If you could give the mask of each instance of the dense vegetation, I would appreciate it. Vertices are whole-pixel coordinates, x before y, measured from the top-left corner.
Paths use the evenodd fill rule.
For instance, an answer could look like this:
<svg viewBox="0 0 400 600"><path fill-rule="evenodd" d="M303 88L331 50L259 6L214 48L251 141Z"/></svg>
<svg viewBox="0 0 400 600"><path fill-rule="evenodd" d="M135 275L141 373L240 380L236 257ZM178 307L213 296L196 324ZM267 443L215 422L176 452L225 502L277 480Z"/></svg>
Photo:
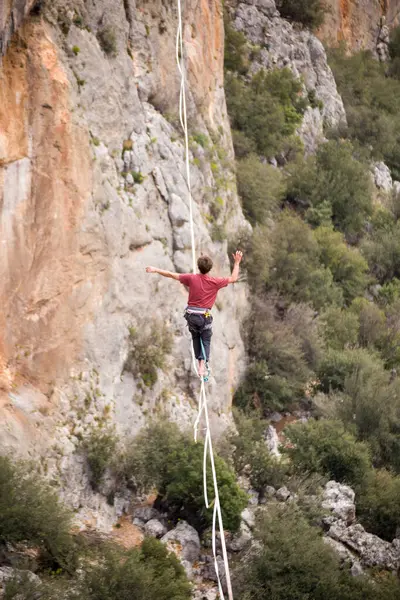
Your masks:
<svg viewBox="0 0 400 600"><path fill-rule="evenodd" d="M400 30L393 31L390 44L391 62L383 67L366 51L349 57L343 48L330 51L329 58L347 111L348 125L326 132L329 141L320 146L315 154L305 157L295 132L307 103L315 99L287 69L248 74L252 46L243 35L227 28L226 54L227 102L234 133L238 188L245 212L253 226L252 236L233 241L246 248L247 279L252 289L252 310L244 329L250 361L245 380L236 394L235 404L249 415L238 428L248 441L232 440L249 466L253 485L259 490L290 475L329 477L352 485L356 489L358 517L369 530L391 541L400 525L400 506L396 498L400 484L400 390L397 372L400 367L400 220L399 199L392 193L379 192L373 187L370 172L371 161L385 160L395 178L400 179L400 74ZM285 461L278 465L260 450L262 437L257 432L273 410L292 410L302 406L312 411L316 420L287 428L288 444ZM293 20L300 19L301 2L280 2L280 12ZM252 103L252 111L243 110L241 100ZM333 597L349 597L347 593L332 592ZM264 111L257 111L257 101L264 102ZM310 10L322 4L306 2ZM259 135L267 126L271 136Z"/></svg>
<svg viewBox="0 0 400 600"><path fill-rule="evenodd" d="M364 577L354 578L346 568L341 568L338 558L334 551L325 544L318 529L310 525L298 509L286 506L270 510L259 524L258 533L261 544L259 549L244 566L237 582L237 588L240 600L263 600L268 597L277 600L380 600L395 599L399 597L399 589L394 577L388 576L381 577L378 585Z"/></svg>

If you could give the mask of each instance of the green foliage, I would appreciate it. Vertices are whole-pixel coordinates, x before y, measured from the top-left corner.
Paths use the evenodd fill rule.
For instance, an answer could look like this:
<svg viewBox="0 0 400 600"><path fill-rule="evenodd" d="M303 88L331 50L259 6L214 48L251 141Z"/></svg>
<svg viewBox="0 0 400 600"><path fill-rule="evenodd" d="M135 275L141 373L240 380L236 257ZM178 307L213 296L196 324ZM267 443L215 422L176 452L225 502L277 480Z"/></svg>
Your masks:
<svg viewBox="0 0 400 600"><path fill-rule="evenodd" d="M326 475L334 480L354 485L362 482L371 469L371 462L368 447L365 443L357 441L355 437L344 428L343 424L338 421L320 420L321 421L310 420L305 424L292 424L285 429L285 433L288 443L284 450L292 461L296 469L302 472L319 473Z"/></svg>
<svg viewBox="0 0 400 600"><path fill-rule="evenodd" d="M235 396L236 403L243 408L249 407L260 408L266 411L284 408L304 396L305 387L318 363L321 347L313 311L306 305L291 305L286 311L284 318L282 318L281 309L273 298L263 298L263 301L255 302L248 325L248 348L250 357L253 361L247 371L245 379Z"/></svg>
<svg viewBox="0 0 400 600"><path fill-rule="evenodd" d="M327 345L334 350L342 350L356 347L358 342L359 326L359 321L358 316L354 312L337 307L328 307L321 316L319 323L321 332L322 332Z"/></svg>
<svg viewBox="0 0 400 600"><path fill-rule="evenodd" d="M210 146L210 141L207 135L202 133L194 133L192 136L193 141L197 143L199 145L204 148L208 148L209 144Z"/></svg>
<svg viewBox="0 0 400 600"><path fill-rule="evenodd" d="M231 74L227 74L225 83L228 109L233 129L241 131L248 140L254 144L258 153L270 157L282 151L289 152L293 146L293 142L288 145L288 139L295 131L302 119L308 100L302 96L302 86L301 81L295 78L289 69L285 68L267 72L260 70L247 84L243 79Z"/></svg>
<svg viewBox="0 0 400 600"><path fill-rule="evenodd" d="M72 51L75 55L76 57L79 54L80 50L80 48L76 45L72 47Z"/></svg>
<svg viewBox="0 0 400 600"><path fill-rule="evenodd" d="M386 163L391 168L392 174L398 180L400 175L400 81L387 76L386 67L373 58L372 54L368 52L362 52L349 56L343 47L329 52L330 64L333 70L339 91L344 101L348 123L348 128L342 132L362 145L367 155L379 160L384 159ZM393 37L393 52L397 52L397 37ZM396 56L388 71L397 65L393 62L399 60Z"/></svg>
<svg viewBox="0 0 400 600"><path fill-rule="evenodd" d="M235 154L238 159L243 158L252 153L256 152L256 145L254 141L246 136L242 131L232 129L232 135Z"/></svg>
<svg viewBox="0 0 400 600"><path fill-rule="evenodd" d="M325 217L331 206L333 225L348 235L360 234L364 227L367 219L372 213L372 184L366 166L354 157L352 145L348 142L331 141L321 145L315 156L310 157L302 163L295 164L289 169L288 190L288 196L293 202L303 206L308 206L315 211L306 216L316 224L323 223L316 218L315 209L321 208Z"/></svg>
<svg viewBox="0 0 400 600"><path fill-rule="evenodd" d="M339 285L343 291L344 299L349 301L363 293L366 287L368 279L367 278L368 264L360 253L358 249L347 246L343 236L340 232L334 231L332 228L320 226L314 233L316 239L320 250L320 260L323 265L331 271L335 283Z"/></svg>
<svg viewBox="0 0 400 600"><path fill-rule="evenodd" d="M367 350L358 348L356 349L347 349L340 351L329 349L322 357L317 373L320 383L320 388L324 393L328 393L332 390L344 391L346 380L355 372L373 370L381 363L378 357L374 356Z"/></svg>
<svg viewBox="0 0 400 600"><path fill-rule="evenodd" d="M136 330L132 328L129 335L130 349L124 368L125 371L129 371L135 376L141 376L144 383L148 388L153 388L158 378L157 369L163 369L165 366L165 356L171 351L172 345L172 337L166 326L154 321L148 334L142 331L140 333Z"/></svg>
<svg viewBox="0 0 400 600"><path fill-rule="evenodd" d="M248 417L241 413L236 411L235 418L236 432L231 434L228 439L229 443L233 446L233 457L235 468L238 474L242 473L244 467L250 466L250 471L249 476L252 487L260 493L262 493L268 485L276 487L281 487L284 483L287 477L288 471L288 465L272 456L268 450L264 437L264 433L268 423L256 417Z"/></svg>
<svg viewBox="0 0 400 600"><path fill-rule="evenodd" d="M397 532L400 525L400 506L399 502L400 494L400 476L394 476L389 472L385 470L371 471L369 476L357 490L357 516L367 530L390 542L397 536Z"/></svg>
<svg viewBox="0 0 400 600"><path fill-rule="evenodd" d="M20 542L25 542L38 547L41 553L41 560L53 568L60 567L68 571L74 568L77 554L74 540L70 533L71 523L71 514L58 500L56 492L46 484L30 466L19 463L13 463L9 458L0 456L0 541L14 544Z"/></svg>
<svg viewBox="0 0 400 600"><path fill-rule="evenodd" d="M362 242L362 251L368 262L372 273L381 283L389 282L391 279L400 277L400 221L395 222L392 218L391 220L375 225L369 235Z"/></svg>
<svg viewBox="0 0 400 600"><path fill-rule="evenodd" d="M245 35L241 32L236 31L232 26L226 13L225 12L224 19L225 37L224 44L225 42L224 51L224 66L226 70L241 74L245 74L248 69L248 64L247 41Z"/></svg>
<svg viewBox="0 0 400 600"><path fill-rule="evenodd" d="M97 38L102 49L107 55L112 56L116 56L117 52L116 34L114 28L110 26L106 26L97 32Z"/></svg>
<svg viewBox="0 0 400 600"><path fill-rule="evenodd" d="M162 543L154 539L145 539L141 548L124 552L120 549L111 547L104 550L102 555L90 565L88 565L82 581L80 598L84 600L127 600L133 598L139 600L189 600L191 596L191 586L181 565L175 555L169 553Z"/></svg>
<svg viewBox="0 0 400 600"><path fill-rule="evenodd" d="M237 175L238 191L241 198L245 214L252 224L264 222L267 217L276 212L285 195L285 187L282 172L270 165L261 163L256 155L252 154L237 163Z"/></svg>
<svg viewBox="0 0 400 600"><path fill-rule="evenodd" d="M277 7L283 17L301 23L306 27L313 30L319 28L323 23L326 12L326 6L322 0L277 0Z"/></svg>
<svg viewBox="0 0 400 600"><path fill-rule="evenodd" d="M195 443L192 438L181 433L174 424L153 423L138 435L128 451L124 468L125 476L128 480L133 479L139 488L147 490L153 486L157 488L160 500L177 518L183 518L199 529L209 526L212 520L212 510L205 509L203 490L203 457L204 447L202 443ZM236 530L240 523L240 515L247 502L246 495L238 487L234 474L220 457L216 456L215 461L224 524L228 530ZM208 491L209 499L213 499L213 489L211 469L208 463L207 470Z"/></svg>
<svg viewBox="0 0 400 600"><path fill-rule="evenodd" d="M85 439L83 443L83 447L86 454L90 471L89 479L93 488L97 490L102 483L105 472L115 458L116 449L118 440L114 429L110 427L105 427L101 422L91 430L89 434Z"/></svg>
<svg viewBox="0 0 400 600"><path fill-rule="evenodd" d="M268 285L293 301L300 302L312 302L316 309L332 304L342 304L342 293L339 287L334 283L331 271L323 266L320 261L320 249L311 229L296 215L287 212L282 214L274 229L271 237L272 255L270 263L270 270Z"/></svg>
<svg viewBox="0 0 400 600"><path fill-rule="evenodd" d="M144 177L142 173L141 172L131 171L131 174L136 184L140 184L143 183L144 179Z"/></svg>
<svg viewBox="0 0 400 600"><path fill-rule="evenodd" d="M146 538L141 547L126 551L116 546L101 544L94 548L86 560L81 563L79 578L62 581L59 577L44 578L40 585L29 582L28 578L15 579L7 584L5 600L57 600L61 598L65 600L122 600L172 600L190 600L192 588L186 576L184 569L174 554L168 552L164 544L152 538Z"/></svg>
<svg viewBox="0 0 400 600"><path fill-rule="evenodd" d="M353 578L347 568L341 566L337 554L324 543L318 529L309 525L298 509L292 506L278 506L274 509L270 509L259 524L258 531L260 550L251 556L251 560L245 562L239 571L235 584L238 600L263 600L268 597L278 600L393 600L398 599L399 589L394 577L382 578L376 581L361 577Z"/></svg>

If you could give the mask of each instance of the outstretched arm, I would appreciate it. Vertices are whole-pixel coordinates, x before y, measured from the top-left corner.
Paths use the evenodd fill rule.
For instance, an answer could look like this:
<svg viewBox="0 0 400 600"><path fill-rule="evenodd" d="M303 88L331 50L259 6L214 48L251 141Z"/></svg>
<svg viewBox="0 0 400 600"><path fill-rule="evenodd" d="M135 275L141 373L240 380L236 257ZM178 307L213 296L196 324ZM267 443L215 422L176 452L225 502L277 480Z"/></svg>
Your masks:
<svg viewBox="0 0 400 600"><path fill-rule="evenodd" d="M149 273L155 273L165 277L174 279L179 281L179 274L177 273L172 272L164 270L149 266L150 267L146 267L146 272Z"/></svg>
<svg viewBox="0 0 400 600"><path fill-rule="evenodd" d="M243 253L240 251L236 251L236 252L237 253L233 254L234 261L234 265L231 276L229 279L229 283L235 283L238 281L239 275L240 263L243 257Z"/></svg>

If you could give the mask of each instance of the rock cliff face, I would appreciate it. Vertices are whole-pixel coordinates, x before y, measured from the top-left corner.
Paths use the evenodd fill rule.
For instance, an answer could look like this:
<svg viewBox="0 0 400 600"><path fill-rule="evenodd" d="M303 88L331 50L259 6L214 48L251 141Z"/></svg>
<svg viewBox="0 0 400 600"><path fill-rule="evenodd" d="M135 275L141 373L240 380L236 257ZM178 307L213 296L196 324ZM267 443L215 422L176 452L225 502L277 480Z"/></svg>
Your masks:
<svg viewBox="0 0 400 600"><path fill-rule="evenodd" d="M340 42L344 41L351 52L363 49L375 51L380 40L382 26L386 24L390 28L399 25L400 7L400 0L327 0L328 11L324 25L320 32L320 36L329 43L335 45Z"/></svg>
<svg viewBox="0 0 400 600"><path fill-rule="evenodd" d="M190 372L190 342L182 315L187 293L177 283L144 273L147 263L182 272L191 268L187 186L185 179L183 142L177 122L179 82L175 62L176 8L174 2L95 1L41 2L31 16L26 16L30 5L22 2L8 3L1 16L1 47L4 53L0 73L0 296L1 300L0 321L0 444L34 456L46 454L46 469L57 478L62 475L70 501L77 507L84 503L85 481L82 465L75 452L80 434L98 420L115 422L120 432L133 435L151 414L164 413L184 426L191 423L196 407L198 383ZM208 251L216 260L215 274L228 274L227 236L246 226L235 191L232 148L223 89L223 23L220 3L188 2L185 14L184 36L188 51L189 111L197 251ZM221 292L215 312L214 370L210 388L214 429L218 433L229 421L231 395L244 367L244 349L238 328L246 309L246 287L241 284ZM163 326L172 348L152 387L124 369L133 339L150 344L152 332Z"/></svg>

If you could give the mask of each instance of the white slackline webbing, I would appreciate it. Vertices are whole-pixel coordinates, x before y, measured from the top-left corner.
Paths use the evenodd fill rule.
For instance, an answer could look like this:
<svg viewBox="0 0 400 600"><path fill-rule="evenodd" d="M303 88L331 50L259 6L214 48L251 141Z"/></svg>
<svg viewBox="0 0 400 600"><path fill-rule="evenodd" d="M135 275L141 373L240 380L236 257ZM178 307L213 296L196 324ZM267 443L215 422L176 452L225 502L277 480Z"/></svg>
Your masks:
<svg viewBox="0 0 400 600"><path fill-rule="evenodd" d="M211 504L208 499L207 484L207 460L210 459L214 491L214 500L212 530L212 546L215 568L221 600L225 600L219 573L216 544L216 537L217 519L220 533L222 551L228 595L229 600L233 600L233 595L229 567L218 488L209 420L207 398L205 390L205 383L202 377L201 384L198 414L194 426L194 436L196 442L200 420L204 413L206 427L205 432L203 471L204 496L206 507L210 508ZM177 0L178 14L178 28L176 40L176 59L181 79L179 105L179 116L185 139L185 152L186 174L188 190L190 228L192 252L192 271L196 273L196 253L194 232L193 209L191 186L188 131L186 101L186 81L184 63L184 54L183 33L181 0ZM196 361L192 343L191 346L194 369L197 375Z"/></svg>

